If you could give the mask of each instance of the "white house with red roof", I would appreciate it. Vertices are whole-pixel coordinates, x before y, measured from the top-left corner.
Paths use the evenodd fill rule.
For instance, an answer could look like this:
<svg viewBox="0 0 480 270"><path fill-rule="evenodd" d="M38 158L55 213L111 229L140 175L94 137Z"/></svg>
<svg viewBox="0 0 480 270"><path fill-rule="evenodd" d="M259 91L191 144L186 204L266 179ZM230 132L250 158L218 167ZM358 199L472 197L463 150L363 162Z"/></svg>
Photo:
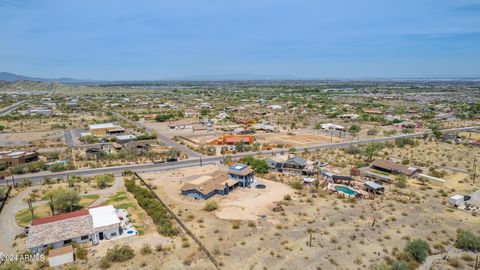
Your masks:
<svg viewBox="0 0 480 270"><path fill-rule="evenodd" d="M27 246L33 254L38 253L42 253L44 249L48 247L57 248L73 243L83 243L91 241L92 243L96 244L101 240L114 238L122 234L121 221L115 208L110 205L101 205L77 211L33 220L27 239Z"/></svg>

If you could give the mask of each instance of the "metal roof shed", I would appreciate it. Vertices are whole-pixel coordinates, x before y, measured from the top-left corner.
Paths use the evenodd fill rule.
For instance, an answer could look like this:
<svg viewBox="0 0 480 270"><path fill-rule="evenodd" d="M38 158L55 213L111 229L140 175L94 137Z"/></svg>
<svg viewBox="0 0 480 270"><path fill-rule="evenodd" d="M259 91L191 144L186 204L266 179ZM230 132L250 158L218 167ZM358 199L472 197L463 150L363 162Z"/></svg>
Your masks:
<svg viewBox="0 0 480 270"><path fill-rule="evenodd" d="M385 192L385 188L381 185L371 181L368 181L364 182L364 188L366 191L378 193L383 193Z"/></svg>

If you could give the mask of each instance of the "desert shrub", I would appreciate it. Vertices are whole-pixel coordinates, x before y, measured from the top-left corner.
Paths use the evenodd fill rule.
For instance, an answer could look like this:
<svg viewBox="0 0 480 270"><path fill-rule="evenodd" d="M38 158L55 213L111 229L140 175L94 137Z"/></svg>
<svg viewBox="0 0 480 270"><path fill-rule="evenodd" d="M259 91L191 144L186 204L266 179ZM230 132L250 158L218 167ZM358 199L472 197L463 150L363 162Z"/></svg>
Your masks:
<svg viewBox="0 0 480 270"><path fill-rule="evenodd" d="M463 230L458 232L456 241L455 246L460 249L471 251L475 252L480 251L480 238L475 235L470 231L463 231Z"/></svg>
<svg viewBox="0 0 480 270"><path fill-rule="evenodd" d="M80 246L76 248L76 258L79 259L83 259L81 260L87 259L88 250L86 248L82 247L80 247Z"/></svg>
<svg viewBox="0 0 480 270"><path fill-rule="evenodd" d="M107 269L111 266L111 262L105 257L101 259L99 263L99 267L102 269Z"/></svg>
<svg viewBox="0 0 480 270"><path fill-rule="evenodd" d="M411 138L399 138L395 140L395 144L396 146L401 148L407 146L407 145L414 146L415 146L415 141Z"/></svg>
<svg viewBox="0 0 480 270"><path fill-rule="evenodd" d="M124 262L133 258L135 254L134 255L134 251L130 246L126 245L122 245L122 246L115 245L113 248L108 250L106 255L105 256L106 259L110 262Z"/></svg>
<svg viewBox="0 0 480 270"><path fill-rule="evenodd" d="M369 270L390 270L390 269L388 265L384 263L379 263L381 264L376 264L369 267Z"/></svg>
<svg viewBox="0 0 480 270"><path fill-rule="evenodd" d="M110 183L114 181L114 178L113 174L104 174L96 176L95 177L96 183L98 188L102 189L107 187Z"/></svg>
<svg viewBox="0 0 480 270"><path fill-rule="evenodd" d="M25 269L22 263L18 261L8 261L0 265L0 270L21 270Z"/></svg>
<svg viewBox="0 0 480 270"><path fill-rule="evenodd" d="M410 270L410 268L409 264L403 261L398 260L394 262L393 263L391 267L391 270Z"/></svg>
<svg viewBox="0 0 480 270"><path fill-rule="evenodd" d="M356 155L361 153L361 149L357 146L355 145L352 145L348 146L348 147L344 149L345 153L353 155Z"/></svg>
<svg viewBox="0 0 480 270"><path fill-rule="evenodd" d="M405 175L399 175L395 177L395 185L400 188L405 188L407 184L407 179Z"/></svg>
<svg viewBox="0 0 480 270"><path fill-rule="evenodd" d="M289 184L293 189L302 190L303 188L303 182L300 180L296 180L289 183L291 184Z"/></svg>
<svg viewBox="0 0 480 270"><path fill-rule="evenodd" d="M416 239L408 242L405 248L405 252L412 256L416 261L421 263L425 261L430 252L430 248L428 243L425 241L420 239Z"/></svg>
<svg viewBox="0 0 480 270"><path fill-rule="evenodd" d="M214 211L214 210L218 209L218 203L215 201L210 201L206 203L203 209L208 212Z"/></svg>
<svg viewBox="0 0 480 270"><path fill-rule="evenodd" d="M292 195L287 194L285 195L284 196L284 200L290 201L292 199L291 196Z"/></svg>
<svg viewBox="0 0 480 270"><path fill-rule="evenodd" d="M151 254L153 251L150 245L146 243L145 243L140 250L140 253L143 255Z"/></svg>

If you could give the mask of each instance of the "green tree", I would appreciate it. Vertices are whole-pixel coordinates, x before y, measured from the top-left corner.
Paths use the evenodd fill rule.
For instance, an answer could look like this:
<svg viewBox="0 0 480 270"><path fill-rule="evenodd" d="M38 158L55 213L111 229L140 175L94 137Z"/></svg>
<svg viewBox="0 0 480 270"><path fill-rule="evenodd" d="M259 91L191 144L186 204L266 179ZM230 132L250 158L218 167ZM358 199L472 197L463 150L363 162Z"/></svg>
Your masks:
<svg viewBox="0 0 480 270"><path fill-rule="evenodd" d="M95 180L98 188L102 189L107 187L108 185L114 181L114 176L111 174L101 174L103 175L99 175L95 176Z"/></svg>
<svg viewBox="0 0 480 270"><path fill-rule="evenodd" d="M209 115L210 111L208 108L204 108L200 110L202 111L200 112L202 116L206 116Z"/></svg>
<svg viewBox="0 0 480 270"><path fill-rule="evenodd" d="M395 178L395 185L400 188L405 188L407 185L407 177L404 175L397 175Z"/></svg>
<svg viewBox="0 0 480 270"><path fill-rule="evenodd" d="M91 144L97 142L97 138L93 135L89 135L81 137L80 136L80 141L86 143Z"/></svg>
<svg viewBox="0 0 480 270"><path fill-rule="evenodd" d="M352 124L348 130L350 133L355 135L356 134L360 132L361 128L359 125L355 124L353 124L353 126Z"/></svg>
<svg viewBox="0 0 480 270"><path fill-rule="evenodd" d="M71 212L80 208L78 204L80 200L80 196L76 191L59 187L60 188L53 189L47 192L46 198L52 197L53 201L54 209L58 212L63 213L67 212Z"/></svg>
<svg viewBox="0 0 480 270"><path fill-rule="evenodd" d="M270 170L269 169L267 162L265 160L261 160L257 159L253 161L251 165L255 172L262 174L262 173L266 173Z"/></svg>
<svg viewBox="0 0 480 270"><path fill-rule="evenodd" d="M425 261L430 252L430 248L428 243L425 241L420 239L416 239L408 242L405 248L405 252L413 257L417 262L422 263Z"/></svg>
<svg viewBox="0 0 480 270"><path fill-rule="evenodd" d="M0 201L3 201L6 195L6 192L4 188L0 188Z"/></svg>
<svg viewBox="0 0 480 270"><path fill-rule="evenodd" d="M374 156L383 148L383 144L376 142L372 142L367 145L365 149L365 154L368 158L369 163L370 162L372 161Z"/></svg>

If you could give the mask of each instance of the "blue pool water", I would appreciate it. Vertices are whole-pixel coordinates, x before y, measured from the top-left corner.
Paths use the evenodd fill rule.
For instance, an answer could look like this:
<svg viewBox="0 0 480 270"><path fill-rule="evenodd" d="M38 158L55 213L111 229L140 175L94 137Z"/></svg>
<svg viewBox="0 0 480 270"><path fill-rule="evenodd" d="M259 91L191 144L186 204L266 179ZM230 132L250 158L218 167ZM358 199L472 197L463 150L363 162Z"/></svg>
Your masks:
<svg viewBox="0 0 480 270"><path fill-rule="evenodd" d="M345 193L345 194L354 196L358 193L357 192L347 187L343 186L335 186L335 189L338 191Z"/></svg>
<svg viewBox="0 0 480 270"><path fill-rule="evenodd" d="M130 230L126 232L129 234L133 234L135 232L131 230Z"/></svg>

